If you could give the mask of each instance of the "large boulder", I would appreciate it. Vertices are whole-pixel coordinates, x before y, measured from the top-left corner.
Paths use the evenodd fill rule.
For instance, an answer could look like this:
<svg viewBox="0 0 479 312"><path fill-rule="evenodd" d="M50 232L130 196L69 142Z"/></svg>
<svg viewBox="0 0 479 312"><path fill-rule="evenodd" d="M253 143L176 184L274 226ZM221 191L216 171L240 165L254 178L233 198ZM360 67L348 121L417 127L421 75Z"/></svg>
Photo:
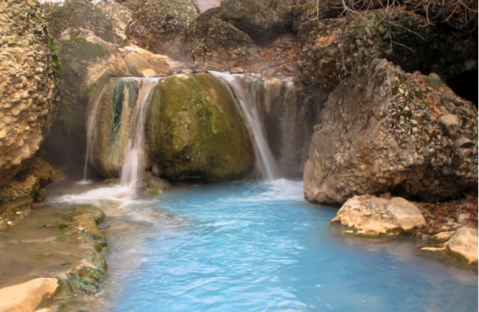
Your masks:
<svg viewBox="0 0 479 312"><path fill-rule="evenodd" d="M218 182L242 177L254 169L255 159L252 141L232 96L228 91L216 78L209 74L188 74L168 77L162 80L156 90L147 120L148 140L152 150L152 160L158 165L163 176L176 181Z"/></svg>
<svg viewBox="0 0 479 312"><path fill-rule="evenodd" d="M218 17L249 35L255 42L260 43L268 42L291 27L293 22L293 16L294 0L288 0L279 1L275 0L223 0L219 8Z"/></svg>
<svg viewBox="0 0 479 312"><path fill-rule="evenodd" d="M0 173L1 179L0 186L9 183L21 168L20 164L33 156L48 133L52 119L52 91L54 86L52 57L49 47L49 37L41 18L42 14L39 3L31 1L1 1L0 6L0 31L2 35L0 52Z"/></svg>
<svg viewBox="0 0 479 312"><path fill-rule="evenodd" d="M46 17L49 29L53 37L59 39L66 30L72 28L79 29L85 29L90 31L96 36L105 41L113 43L117 39L113 30L111 19L107 17L103 9L99 7L90 1L86 0L67 0L61 5L56 5ZM111 4L120 7L122 6L118 4ZM120 36L118 39L123 40Z"/></svg>
<svg viewBox="0 0 479 312"><path fill-rule="evenodd" d="M251 38L246 34L232 25L221 20L215 17L210 16L209 11L198 17L187 29L185 35L185 51L187 59L193 63L198 63L207 68L221 71L225 71L237 66L242 67L247 67L258 58L255 45Z"/></svg>
<svg viewBox="0 0 479 312"><path fill-rule="evenodd" d="M318 20L312 19L304 21L298 28L298 38L304 47L300 58L299 69L296 73L298 80L323 86L332 92L340 82L363 66L369 64L373 58L385 58L399 66L407 72L419 71L424 74L428 74L432 72L440 72L442 76L447 77L453 82L467 76L468 71L477 70L477 48L473 40L461 40L446 29L428 24L425 18L409 11L397 10L390 14L382 10L372 10L350 15L348 18L331 18Z"/></svg>
<svg viewBox="0 0 479 312"><path fill-rule="evenodd" d="M196 10L190 0L151 0L149 1L143 0L139 2L139 7L132 16L132 20L129 24L127 30L127 35L131 43L135 44L156 54L165 54L173 58L178 59L182 58L181 48L183 37L183 31L197 16Z"/></svg>
<svg viewBox="0 0 479 312"><path fill-rule="evenodd" d="M413 231L425 226L426 222L420 211L415 205L400 197L396 197L389 200L385 198L380 198L369 195L355 196L346 201L338 212L336 217L330 222L335 223L339 223L344 226L351 228L350 232L358 235L377 236L381 234L390 235L396 235Z"/></svg>
<svg viewBox="0 0 479 312"><path fill-rule="evenodd" d="M321 112L320 123L315 126L315 132L310 146L309 157L304 170L304 191L307 199L314 202L331 203L342 203L354 195L367 194L380 194L388 192L408 198L416 198L428 201L437 201L455 197L467 190L477 191L477 109L473 104L458 97L435 75L423 76L418 73L408 74L385 60L375 59L369 65L341 83L330 96ZM448 115L458 115L458 123L453 136L441 118Z"/></svg>
<svg viewBox="0 0 479 312"><path fill-rule="evenodd" d="M0 289L0 311L13 312L33 311L43 303L44 303L51 299L58 287L58 280L55 278L37 278L24 283Z"/></svg>
<svg viewBox="0 0 479 312"><path fill-rule="evenodd" d="M106 81L104 86L98 88L105 88L96 107L92 107L90 114L95 113L95 118L91 127L93 127L92 138L90 153L90 162L95 169L105 177L118 177L123 162L125 151L131 130L135 123L133 116L135 111L138 91L140 87L140 81L135 79L127 78L111 78L110 81Z"/></svg>

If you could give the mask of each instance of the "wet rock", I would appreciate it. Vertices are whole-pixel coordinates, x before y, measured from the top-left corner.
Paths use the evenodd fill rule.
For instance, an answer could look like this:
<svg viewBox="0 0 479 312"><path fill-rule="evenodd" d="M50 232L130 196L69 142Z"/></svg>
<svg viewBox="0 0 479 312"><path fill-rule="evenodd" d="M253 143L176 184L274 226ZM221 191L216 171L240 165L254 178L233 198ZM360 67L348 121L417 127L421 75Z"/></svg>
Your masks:
<svg viewBox="0 0 479 312"><path fill-rule="evenodd" d="M24 283L0 289L0 310L8 312L34 311L37 307L46 302L53 296L58 287L58 281L54 278L37 278Z"/></svg>
<svg viewBox="0 0 479 312"><path fill-rule="evenodd" d="M476 228L460 227L456 232L444 245L443 247L427 247L421 248L422 251L431 253L443 258L447 261L457 266L477 271L478 267L478 232Z"/></svg>
<svg viewBox="0 0 479 312"><path fill-rule="evenodd" d="M154 95L151 107L151 113L146 125L148 140L151 147L152 160L157 163L165 178L177 181L215 182L239 178L250 172L254 168L255 160L253 147L249 134L237 109L233 98L227 89L215 78L209 74L189 74L164 78L160 83Z"/></svg>
<svg viewBox="0 0 479 312"><path fill-rule="evenodd" d="M350 228L354 228L356 235L376 236L381 234L392 235L397 235L401 233L407 233L426 225L424 218L416 206L404 199L399 197L395 197L390 200L369 195L362 196L356 196L346 201L338 212L336 217L330 222L335 223L339 223Z"/></svg>
<svg viewBox="0 0 479 312"><path fill-rule="evenodd" d="M437 234L432 236L431 238L441 243L446 241L450 239L453 234L454 236L455 232L456 231L449 231L445 232L441 232Z"/></svg>
<svg viewBox="0 0 479 312"><path fill-rule="evenodd" d="M197 18L186 30L184 47L186 58L192 63L199 64L203 67L210 69L222 71L228 70L232 67L242 66L245 67L258 58L257 51L254 43L250 37L246 34L232 25L221 20L221 19L211 16L210 10Z"/></svg>
<svg viewBox="0 0 479 312"><path fill-rule="evenodd" d="M129 118L134 112L137 95L140 85L140 81L132 78L112 78L104 84L105 89L100 99L96 110L95 129L93 136L90 154L90 162L95 169L104 177L114 178L119 176L119 172L123 163L124 156L129 137L130 129L134 126L135 122L134 118Z"/></svg>
<svg viewBox="0 0 479 312"><path fill-rule="evenodd" d="M143 0L138 3L140 9L134 12L132 16L132 21L128 24L127 35L130 42L156 54L165 54L175 59L182 59L181 47L184 29L196 18L197 14L196 9L189 0L151 0L149 1Z"/></svg>
<svg viewBox="0 0 479 312"><path fill-rule="evenodd" d="M78 230L85 233L89 234L92 238L101 242L103 246L106 246L106 242L105 238L101 232L98 229L96 225L95 219L90 215L79 215L73 218Z"/></svg>
<svg viewBox="0 0 479 312"><path fill-rule="evenodd" d="M101 92L97 87L101 88L111 76L132 76L131 72L115 44L106 41L96 36L92 31L81 29L70 29L65 30L57 41L58 51L63 67L63 74L59 82L61 94L56 103L57 110L57 117L54 123L50 134L44 143L45 159L56 167L64 167L66 175L77 172L83 172L86 142L86 120L88 103L96 98L97 94ZM95 174L95 170L89 169L90 174Z"/></svg>
<svg viewBox="0 0 479 312"><path fill-rule="evenodd" d="M425 81L426 77L417 74L407 74L387 61L376 59L367 67L342 82L330 96L323 109L311 143L309 157L304 170L304 188L306 198L313 202L344 202L353 195L362 194L379 194L388 192L408 198L414 197L429 201L436 201L453 197L465 190L477 188L477 153L462 155L455 154L454 141L445 134L439 120L442 114L438 106L447 107L450 113L464 116L457 131L458 137L467 137L477 148L477 109L473 104L458 97L445 85L439 89L430 88Z"/></svg>
<svg viewBox="0 0 479 312"><path fill-rule="evenodd" d="M478 233L477 229L466 227L460 227L456 232L445 244L445 247L451 251L459 254L465 257L470 264L474 263L477 267L478 259Z"/></svg>

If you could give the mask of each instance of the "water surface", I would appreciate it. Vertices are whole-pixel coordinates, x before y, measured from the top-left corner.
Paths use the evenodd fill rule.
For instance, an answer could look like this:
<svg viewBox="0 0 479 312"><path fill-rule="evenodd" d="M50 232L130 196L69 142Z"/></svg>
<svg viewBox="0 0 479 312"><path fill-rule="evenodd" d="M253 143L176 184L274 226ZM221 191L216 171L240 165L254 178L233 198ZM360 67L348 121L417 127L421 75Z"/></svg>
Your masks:
<svg viewBox="0 0 479 312"><path fill-rule="evenodd" d="M304 201L302 183L282 180L271 182L238 182L195 187L167 192L145 205L181 222L181 226L154 229L144 238L135 268L124 272L113 270L116 286L114 292L107 289L106 294L117 306L111 311L385 311L478 311L477 273L457 269L441 261L418 253L419 242L408 240L372 240L341 236L337 228L329 224L338 209L314 206Z"/></svg>

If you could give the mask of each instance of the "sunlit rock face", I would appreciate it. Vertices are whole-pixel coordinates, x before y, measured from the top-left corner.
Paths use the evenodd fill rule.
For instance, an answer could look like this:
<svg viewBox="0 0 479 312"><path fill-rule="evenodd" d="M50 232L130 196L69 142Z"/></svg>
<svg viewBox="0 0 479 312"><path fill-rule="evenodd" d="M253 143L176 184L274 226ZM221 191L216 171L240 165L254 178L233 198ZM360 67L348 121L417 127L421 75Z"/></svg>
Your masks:
<svg viewBox="0 0 479 312"><path fill-rule="evenodd" d="M385 60L374 59L369 66L341 82L330 96L323 109L310 146L309 157L304 169L304 189L306 198L312 202L331 203L342 203L354 195L367 194L379 194L388 192L408 198L416 198L428 201L436 201L454 197L466 190L477 190L477 109L473 104L458 97L435 75L423 76L418 73L408 74Z"/></svg>
<svg viewBox="0 0 479 312"><path fill-rule="evenodd" d="M396 235L411 232L425 226L426 222L420 211L415 205L400 197L396 197L391 199L381 198L369 195L356 196L346 201L338 212L336 217L330 222L337 223L352 229L350 234L373 236L377 236L381 234L388 235Z"/></svg>
<svg viewBox="0 0 479 312"><path fill-rule="evenodd" d="M19 165L25 160L31 158L38 149L40 144L48 133L51 124L52 114L52 91L54 86L53 81L51 53L49 49L49 37L41 18L42 14L39 4L33 1L16 1L12 0L0 2L0 32L2 32L0 54L0 174L2 178L0 185L6 183L21 169Z"/></svg>
<svg viewBox="0 0 479 312"><path fill-rule="evenodd" d="M162 175L172 180L181 181L215 182L240 178L251 172L255 165L255 159L252 141L231 93L214 77L209 74L191 74L168 77L162 80L156 90L150 107L150 111L147 115L146 128L148 132L148 143L151 147L152 161L158 164Z"/></svg>
<svg viewBox="0 0 479 312"><path fill-rule="evenodd" d="M139 2L138 9L133 13L131 22L128 24L127 35L130 42L150 51L157 54L165 54L176 59L182 59L182 54L181 49L183 37L183 32L188 25L196 18L197 12L190 0L157 0L145 1L143 0Z"/></svg>

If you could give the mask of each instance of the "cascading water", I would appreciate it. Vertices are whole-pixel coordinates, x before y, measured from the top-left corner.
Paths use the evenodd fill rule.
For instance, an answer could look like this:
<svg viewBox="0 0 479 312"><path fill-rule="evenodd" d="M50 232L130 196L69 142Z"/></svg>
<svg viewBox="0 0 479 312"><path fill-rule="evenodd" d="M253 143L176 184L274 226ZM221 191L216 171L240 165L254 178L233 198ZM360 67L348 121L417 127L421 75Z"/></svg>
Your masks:
<svg viewBox="0 0 479 312"><path fill-rule="evenodd" d="M106 86L104 86L98 96L95 100L91 114L89 117L87 124L87 138L86 151L84 168L84 172L83 179L78 183L81 184L87 184L91 183L91 181L87 179L87 172L89 161L90 151L94 128L96 117L97 108L103 94L106 89Z"/></svg>
<svg viewBox="0 0 479 312"><path fill-rule="evenodd" d="M228 85L233 91L244 113L248 125L254 139L255 150L261 175L264 180L275 180L280 178L279 170L275 159L274 158L263 132L256 105L255 94L244 87L238 77L234 75L211 71L210 73Z"/></svg>
<svg viewBox="0 0 479 312"><path fill-rule="evenodd" d="M128 141L125 151L123 163L120 174L120 184L112 187L102 188L91 190L85 193L63 196L57 199L57 202L91 202L95 203L100 200L107 200L122 201L121 207L128 204L137 194L137 182L141 180L142 176L142 157L144 136L145 114L147 107L150 102L150 95L159 82L160 78L137 78L141 81L133 112L131 116L132 123ZM91 141L96 114L97 106L96 103L89 119L88 131L87 154L89 156ZM85 182L79 182L82 184L88 184L88 180L84 179Z"/></svg>
<svg viewBox="0 0 479 312"><path fill-rule="evenodd" d="M138 94L135 117L136 122L133 133L131 133L128 142L120 177L120 185L131 191L126 195L133 196L136 194L136 184L141 179L142 167L142 158L141 156L142 152L144 131L145 113L150 93L157 84L161 78L148 78L146 79L142 79L142 83Z"/></svg>

